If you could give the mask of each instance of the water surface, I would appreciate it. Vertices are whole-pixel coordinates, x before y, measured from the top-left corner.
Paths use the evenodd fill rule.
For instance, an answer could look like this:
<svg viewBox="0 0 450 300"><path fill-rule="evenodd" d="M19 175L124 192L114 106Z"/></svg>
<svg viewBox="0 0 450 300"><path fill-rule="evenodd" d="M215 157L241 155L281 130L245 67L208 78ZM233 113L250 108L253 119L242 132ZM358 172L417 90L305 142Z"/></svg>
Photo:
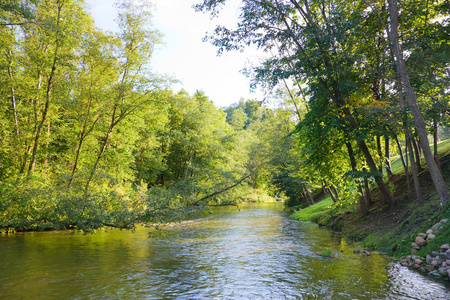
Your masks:
<svg viewBox="0 0 450 300"><path fill-rule="evenodd" d="M0 237L0 299L450 299L448 282L439 281L398 266L386 256L377 254L367 257L356 255L351 251L358 245L349 244L340 236L310 223L290 220L279 203L258 205L244 205L238 210L234 207L217 209L212 214L193 221L188 221L166 228L163 235L149 238L149 228L138 228L135 232L115 230L102 230L92 235L67 232L26 233ZM316 255L317 251L329 250L339 255L332 258L324 258Z"/></svg>

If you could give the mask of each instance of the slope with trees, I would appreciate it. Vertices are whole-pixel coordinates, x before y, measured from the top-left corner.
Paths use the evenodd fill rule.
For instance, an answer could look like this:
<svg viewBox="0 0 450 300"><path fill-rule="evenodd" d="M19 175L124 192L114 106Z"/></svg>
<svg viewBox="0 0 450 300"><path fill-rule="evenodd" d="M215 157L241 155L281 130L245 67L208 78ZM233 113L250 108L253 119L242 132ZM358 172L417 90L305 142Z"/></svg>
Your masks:
<svg viewBox="0 0 450 300"><path fill-rule="evenodd" d="M406 174L412 170L418 202L423 202L417 175L421 170L421 156L423 152L437 193L443 206L448 203L448 191L441 172L431 152L427 134L437 130L448 121L448 90L447 70L448 66L448 39L441 35L448 29L448 8L445 1L422 1L418 2L402 1L399 8L396 1L381 2L375 1L349 1L280 0L276 1L242 1L239 21L234 28L220 26L207 38L218 47L218 52L238 50L252 44L269 54L261 64L253 69L253 82L272 90L290 83L289 91L299 86L297 95L307 97L308 112L302 117L293 133L297 138L298 158L301 162L299 168L309 170L304 178L312 184L321 184L325 192L329 193L335 202L359 200L363 214L367 214L367 207L372 200L368 186L372 182L382 194L381 202L393 208L395 200L385 181L384 174L392 175L389 164L391 152L398 145L397 154L411 158L410 164L403 158ZM197 10L217 15L226 1L206 0L196 6ZM440 110L430 110L430 98L434 98L434 108L438 102ZM408 157L402 148L405 143L402 138L406 140Z"/></svg>
<svg viewBox="0 0 450 300"><path fill-rule="evenodd" d="M244 100L219 110L202 91L190 95L184 91L173 92L169 78L153 73L149 66L155 46L162 42L161 34L151 26L151 8L146 3L119 2L119 33L113 34L96 29L81 0L35 0L0 3L0 96L0 227L10 230L75 228L88 230L105 225L127 228L138 222L166 222L183 219L212 205L226 205L265 199L287 199L288 205L308 206L327 194L337 206L356 206L366 216L374 206L395 209L397 192L387 182L395 176L391 162L393 156L398 156L405 175L404 181L411 198L422 204L430 198L422 192L423 155L436 192L443 206L448 204L448 191L437 151L439 137L444 138L449 121L448 57L450 48L448 36L449 10L447 1L352 1L311 0L241 1L239 21L235 28L218 27L208 38L221 52L242 49L252 43L267 54L260 64L249 70L253 86L259 85L266 89L269 101ZM204 0L194 8L217 16L226 0ZM427 141L430 135L435 152Z"/></svg>

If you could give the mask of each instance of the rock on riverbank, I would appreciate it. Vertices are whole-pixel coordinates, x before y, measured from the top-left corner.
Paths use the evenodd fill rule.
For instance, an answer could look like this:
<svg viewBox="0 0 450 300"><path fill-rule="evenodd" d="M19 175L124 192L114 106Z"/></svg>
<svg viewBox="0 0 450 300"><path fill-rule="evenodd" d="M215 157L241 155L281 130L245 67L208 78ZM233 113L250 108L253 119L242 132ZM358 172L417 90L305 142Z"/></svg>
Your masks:
<svg viewBox="0 0 450 300"><path fill-rule="evenodd" d="M446 278L450 278L450 247L449 243L441 245L439 251L433 251L425 257L420 257L414 254L436 237L443 225L448 222L448 219L443 219L424 233L419 233L412 244L411 255L407 256L403 256L400 260L400 264L403 266L412 268L424 272L426 272L434 276L440 276Z"/></svg>
<svg viewBox="0 0 450 300"><path fill-rule="evenodd" d="M400 263L403 266L412 268L418 270L422 272L426 272L434 276L440 276L446 278L450 277L450 244L445 244L440 247L440 252L434 250L431 254L427 254L425 258L414 255L411 255L401 258Z"/></svg>

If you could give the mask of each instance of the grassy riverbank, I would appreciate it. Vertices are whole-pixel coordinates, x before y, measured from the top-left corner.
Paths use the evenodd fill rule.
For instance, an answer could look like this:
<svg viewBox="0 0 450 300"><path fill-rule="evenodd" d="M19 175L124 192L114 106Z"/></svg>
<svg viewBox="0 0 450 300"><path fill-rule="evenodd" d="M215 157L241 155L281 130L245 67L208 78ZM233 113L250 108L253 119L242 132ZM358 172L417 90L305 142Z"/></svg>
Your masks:
<svg viewBox="0 0 450 300"><path fill-rule="evenodd" d="M441 220L450 218L450 204L442 208L427 169L420 173L419 178L425 203L421 206L409 196L403 172L400 161L393 161L394 175L389 179L388 184L396 197L396 204L393 210L379 205L379 194L376 189L372 190L374 200L368 215L363 217L360 211L353 206L335 206L329 197L314 205L294 213L291 217L298 220L312 221L340 232L353 240L362 242L367 249L385 251L396 257L411 254L411 244L419 232L425 232L433 225ZM450 243L450 225L448 221L432 241L416 254L425 255L433 250L437 250L441 244ZM450 139L439 145L442 169L448 186L450 187ZM414 187L411 182L411 190Z"/></svg>

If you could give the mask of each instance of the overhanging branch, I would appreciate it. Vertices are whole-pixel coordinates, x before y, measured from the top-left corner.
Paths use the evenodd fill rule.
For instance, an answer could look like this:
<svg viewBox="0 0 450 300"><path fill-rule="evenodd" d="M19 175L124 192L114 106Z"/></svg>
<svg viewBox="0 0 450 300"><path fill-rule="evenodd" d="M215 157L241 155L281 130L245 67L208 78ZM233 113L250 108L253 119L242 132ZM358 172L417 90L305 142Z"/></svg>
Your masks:
<svg viewBox="0 0 450 300"><path fill-rule="evenodd" d="M204 197L203 197L192 204L193 206L197 205L201 202L207 199L217 195L235 187L240 184L252 175L252 173L249 174L243 177L234 184L223 189L215 192Z"/></svg>

